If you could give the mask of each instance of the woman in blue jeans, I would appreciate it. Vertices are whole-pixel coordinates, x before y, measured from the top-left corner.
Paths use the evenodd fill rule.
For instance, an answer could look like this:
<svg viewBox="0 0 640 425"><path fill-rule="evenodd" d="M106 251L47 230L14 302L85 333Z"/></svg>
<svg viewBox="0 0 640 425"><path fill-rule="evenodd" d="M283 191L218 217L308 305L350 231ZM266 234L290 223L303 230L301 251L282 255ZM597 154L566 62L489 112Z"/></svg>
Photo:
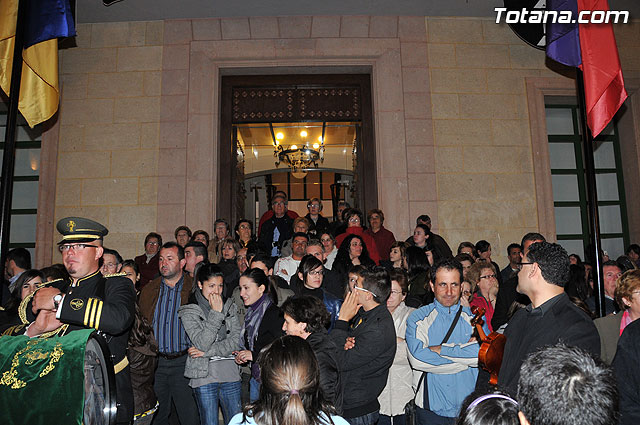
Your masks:
<svg viewBox="0 0 640 425"><path fill-rule="evenodd" d="M195 275L197 284L194 288L190 303L181 307L178 313L187 334L193 346L189 349L185 369L185 376L190 379L190 385L193 390L199 412L202 425L218 425L218 409L221 404L225 425L237 413L241 411L241 384L239 370L232 353L239 348L241 327L237 307L231 298L224 300L223 295L223 273L219 266L214 264L205 264L196 268Z"/></svg>

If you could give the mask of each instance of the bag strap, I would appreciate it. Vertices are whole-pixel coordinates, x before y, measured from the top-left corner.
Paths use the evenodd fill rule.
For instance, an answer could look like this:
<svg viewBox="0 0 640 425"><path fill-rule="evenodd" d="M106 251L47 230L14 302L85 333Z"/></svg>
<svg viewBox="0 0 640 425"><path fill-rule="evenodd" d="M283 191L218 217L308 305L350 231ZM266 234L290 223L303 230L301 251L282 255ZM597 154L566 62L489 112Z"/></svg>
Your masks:
<svg viewBox="0 0 640 425"><path fill-rule="evenodd" d="M460 305L459 309L456 314L450 327L441 344L439 345L445 344L448 340L452 333L457 323L462 311L462 305Z"/></svg>
<svg viewBox="0 0 640 425"><path fill-rule="evenodd" d="M442 342L441 345L447 342L453 331L461 315L462 310L462 306L461 304L449 329ZM419 380L416 390L416 395L419 393L420 387L426 375L426 372L423 372Z"/></svg>

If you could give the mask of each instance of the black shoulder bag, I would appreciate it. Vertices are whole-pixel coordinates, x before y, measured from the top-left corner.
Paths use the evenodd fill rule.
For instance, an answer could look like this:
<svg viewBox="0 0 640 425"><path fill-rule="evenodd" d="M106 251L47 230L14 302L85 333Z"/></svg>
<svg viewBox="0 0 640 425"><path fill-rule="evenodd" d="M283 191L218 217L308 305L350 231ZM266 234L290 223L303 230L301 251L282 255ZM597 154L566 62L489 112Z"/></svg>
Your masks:
<svg viewBox="0 0 640 425"><path fill-rule="evenodd" d="M417 407L415 403L415 396L404 407L406 425L417 425L416 411ZM462 304L458 310L447 333L443 339L440 345L445 344L451 335L458 321L462 311ZM425 381L424 394L423 392L424 400L424 408L427 409L429 408L428 388ZM416 390L416 394L418 394L421 385L425 379L427 372L423 372L419 380Z"/></svg>

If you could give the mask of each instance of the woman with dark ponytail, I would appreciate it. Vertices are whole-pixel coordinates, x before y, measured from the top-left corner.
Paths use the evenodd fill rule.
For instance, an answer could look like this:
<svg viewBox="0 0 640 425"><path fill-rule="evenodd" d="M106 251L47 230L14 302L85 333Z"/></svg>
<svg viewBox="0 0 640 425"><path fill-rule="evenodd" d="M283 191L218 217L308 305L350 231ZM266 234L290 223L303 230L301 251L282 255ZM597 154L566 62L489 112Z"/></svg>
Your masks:
<svg viewBox="0 0 640 425"><path fill-rule="evenodd" d="M302 338L295 336L285 336L276 340L261 353L258 361L260 365L262 377L262 384L259 397L256 401L245 406L242 414L238 414L231 421L229 425L348 425L347 421L339 416L335 415L335 410L324 398L320 389L320 376L318 364L313 351L308 343Z"/></svg>

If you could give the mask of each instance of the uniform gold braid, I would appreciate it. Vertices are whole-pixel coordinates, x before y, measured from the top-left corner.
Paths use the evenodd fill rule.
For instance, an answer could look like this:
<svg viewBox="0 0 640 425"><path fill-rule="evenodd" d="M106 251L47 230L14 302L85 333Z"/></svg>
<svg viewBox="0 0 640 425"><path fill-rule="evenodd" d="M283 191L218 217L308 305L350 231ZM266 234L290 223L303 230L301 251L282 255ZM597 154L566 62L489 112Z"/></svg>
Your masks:
<svg viewBox="0 0 640 425"><path fill-rule="evenodd" d="M103 275L104 278L119 277L123 277L127 275L126 272L118 272L120 273L104 274Z"/></svg>
<svg viewBox="0 0 640 425"><path fill-rule="evenodd" d="M94 299L93 298L89 298L86 304L85 308L84 321L83 319L84 326L88 326L88 322L90 313L90 309L92 304L94 301Z"/></svg>
<svg viewBox="0 0 640 425"><path fill-rule="evenodd" d="M41 283L36 285L36 290L32 293L26 296L21 302L18 309L19 318L23 324L27 325L30 323L27 319L27 314L26 310L29 302L34 296L37 291L42 288L47 287L53 283L63 281L63 279L57 279L55 280Z"/></svg>
<svg viewBox="0 0 640 425"><path fill-rule="evenodd" d="M26 310L29 302L33 297L39 288L37 290L32 293L26 296L21 302L18 309L18 312L21 322L26 325L30 323L27 319L27 314Z"/></svg>
<svg viewBox="0 0 640 425"><path fill-rule="evenodd" d="M98 307L96 313L95 324L94 328L99 330L99 326L102 312L103 305L103 301L98 301Z"/></svg>

